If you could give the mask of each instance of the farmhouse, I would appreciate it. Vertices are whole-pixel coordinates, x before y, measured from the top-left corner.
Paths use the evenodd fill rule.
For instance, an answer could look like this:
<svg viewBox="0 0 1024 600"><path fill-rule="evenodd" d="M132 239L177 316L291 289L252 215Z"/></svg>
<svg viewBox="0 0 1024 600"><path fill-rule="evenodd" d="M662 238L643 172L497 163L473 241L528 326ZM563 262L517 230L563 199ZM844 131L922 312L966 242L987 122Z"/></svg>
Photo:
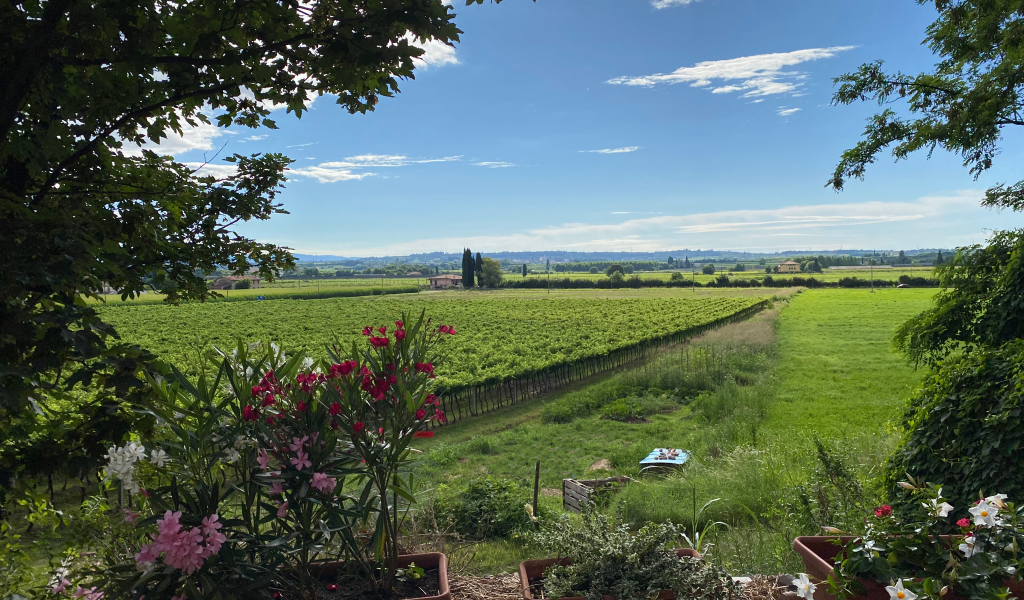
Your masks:
<svg viewBox="0 0 1024 600"><path fill-rule="evenodd" d="M431 289L437 289L462 288L462 276L451 274L441 274L443 275L434 276L429 278L430 286Z"/></svg>
<svg viewBox="0 0 1024 600"><path fill-rule="evenodd" d="M219 290L229 290L234 288L237 282L247 280L251 282L251 286L253 289L261 287L261 280L259 277L249 276L228 276L224 277L219 277L215 279L210 289Z"/></svg>
<svg viewBox="0 0 1024 600"><path fill-rule="evenodd" d="M800 273L800 264L796 262L792 261L786 261L778 264L778 273Z"/></svg>

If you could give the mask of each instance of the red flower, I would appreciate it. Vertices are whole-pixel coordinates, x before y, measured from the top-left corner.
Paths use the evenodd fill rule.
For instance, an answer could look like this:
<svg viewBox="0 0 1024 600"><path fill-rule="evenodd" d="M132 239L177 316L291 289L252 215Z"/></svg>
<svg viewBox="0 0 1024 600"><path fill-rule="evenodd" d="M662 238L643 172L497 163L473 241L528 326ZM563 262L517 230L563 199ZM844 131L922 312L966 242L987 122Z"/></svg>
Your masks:
<svg viewBox="0 0 1024 600"><path fill-rule="evenodd" d="M272 394L268 394L264 399L261 405L264 407L272 405L276 402L275 396Z"/></svg>
<svg viewBox="0 0 1024 600"><path fill-rule="evenodd" d="M382 335L384 335L386 332L386 328L384 327L380 327L376 330Z"/></svg>
<svg viewBox="0 0 1024 600"><path fill-rule="evenodd" d="M417 420L421 420L426 416L426 412L422 409L418 409L415 414Z"/></svg>
<svg viewBox="0 0 1024 600"><path fill-rule="evenodd" d="M448 326L446 325L441 325L439 328L439 333L448 333Z"/></svg>
<svg viewBox="0 0 1024 600"><path fill-rule="evenodd" d="M343 376L347 376L353 372L357 365L356 361L349 360L339 364L333 364L330 368L330 376L334 377Z"/></svg>
<svg viewBox="0 0 1024 600"><path fill-rule="evenodd" d="M353 431L356 435L357 434L363 431L365 427L365 426L363 422L358 422L358 421L354 423L353 427Z"/></svg>
<svg viewBox="0 0 1024 600"><path fill-rule="evenodd" d="M386 347L389 343L389 339L385 337L371 337L370 340L371 345L377 348Z"/></svg>
<svg viewBox="0 0 1024 600"><path fill-rule="evenodd" d="M446 416L444 412L436 408L435 413L435 418L437 418L440 422L445 423L447 422Z"/></svg>
<svg viewBox="0 0 1024 600"><path fill-rule="evenodd" d="M362 335L364 336L368 336L372 335L372 327L368 326L362 330Z"/></svg>
<svg viewBox="0 0 1024 600"><path fill-rule="evenodd" d="M404 339L406 336L406 332L403 330L399 329L394 332L394 335L396 339L400 341Z"/></svg>
<svg viewBox="0 0 1024 600"><path fill-rule="evenodd" d="M337 430L339 429L339 425L337 421L333 421L333 419L330 424L332 430Z"/></svg>
<svg viewBox="0 0 1024 600"><path fill-rule="evenodd" d="M305 412L306 408L307 407L305 402L299 401L296 407L297 411L300 412Z"/></svg>
<svg viewBox="0 0 1024 600"><path fill-rule="evenodd" d="M142 488L140 488L140 492L144 497L148 499L150 498L150 494L146 489Z"/></svg>
<svg viewBox="0 0 1024 600"><path fill-rule="evenodd" d="M252 387L252 395L254 396L258 396L263 392L266 390L261 386L257 385Z"/></svg>
<svg viewBox="0 0 1024 600"><path fill-rule="evenodd" d="M884 505L879 507L875 508L875 516L879 518L884 517L891 515L892 511L892 507L888 505Z"/></svg>
<svg viewBox="0 0 1024 600"><path fill-rule="evenodd" d="M425 363L419 362L415 364L415 368L418 372L425 373L429 375L433 373L433 367L432 363Z"/></svg>
<svg viewBox="0 0 1024 600"><path fill-rule="evenodd" d="M244 420L249 421L255 421L259 419L259 411L251 406L245 406L243 410L243 416Z"/></svg>
<svg viewBox="0 0 1024 600"><path fill-rule="evenodd" d="M439 404L437 397L432 393L428 394L425 400L425 404L435 405L435 406Z"/></svg>
<svg viewBox="0 0 1024 600"><path fill-rule="evenodd" d="M337 584L328 584L326 588L328 592L333 592L337 591L338 587Z"/></svg>
<svg viewBox="0 0 1024 600"><path fill-rule="evenodd" d="M957 525L962 528L966 528L970 527L970 520L966 518L963 518L957 521Z"/></svg>
<svg viewBox="0 0 1024 600"><path fill-rule="evenodd" d="M273 426L274 424L274 420L273 416L268 416L265 421L268 426Z"/></svg>
<svg viewBox="0 0 1024 600"><path fill-rule="evenodd" d="M385 428L381 427L378 429L378 433L382 435L384 433L384 429Z"/></svg>
<svg viewBox="0 0 1024 600"><path fill-rule="evenodd" d="M402 329L404 328L404 324L402 321L398 320L399 321L395 321L396 328L398 329Z"/></svg>
<svg viewBox="0 0 1024 600"><path fill-rule="evenodd" d="M333 402L329 408L329 415L335 416L339 414L341 407L338 402Z"/></svg>

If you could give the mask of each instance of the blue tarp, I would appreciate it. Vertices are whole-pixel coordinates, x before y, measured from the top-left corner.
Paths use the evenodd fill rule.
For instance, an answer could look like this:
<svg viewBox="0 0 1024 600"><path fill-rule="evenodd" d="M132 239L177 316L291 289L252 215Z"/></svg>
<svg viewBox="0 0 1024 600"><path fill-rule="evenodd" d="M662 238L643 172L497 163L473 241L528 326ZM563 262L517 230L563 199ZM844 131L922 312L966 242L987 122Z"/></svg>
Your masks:
<svg viewBox="0 0 1024 600"><path fill-rule="evenodd" d="M677 449L657 448L644 459L640 461L640 464L646 466L658 465L671 466L680 466L687 462L689 458L689 453L683 450Z"/></svg>

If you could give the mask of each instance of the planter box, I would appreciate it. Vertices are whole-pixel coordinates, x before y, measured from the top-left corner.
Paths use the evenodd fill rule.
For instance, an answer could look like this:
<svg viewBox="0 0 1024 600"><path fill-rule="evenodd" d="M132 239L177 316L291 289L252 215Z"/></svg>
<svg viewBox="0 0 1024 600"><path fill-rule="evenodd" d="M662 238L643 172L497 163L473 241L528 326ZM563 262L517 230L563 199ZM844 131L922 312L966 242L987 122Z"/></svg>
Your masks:
<svg viewBox="0 0 1024 600"><path fill-rule="evenodd" d="M835 540L840 540L844 545L857 538L850 536L805 536L796 538L793 543L794 550L801 555L807 573L811 580L818 585L814 594L814 600L835 600L835 597L828 593L826 584L828 577L834 570L834 559L844 551L842 547L835 545ZM885 589L885 585L869 579L858 578L865 588L865 595L857 597L869 600L889 600L890 596ZM1024 582L1016 582L1009 580L1004 584L1010 588L1011 595L1024 599ZM952 593L945 596L945 600L958 600L958 596Z"/></svg>
<svg viewBox="0 0 1024 600"><path fill-rule="evenodd" d="M563 510L578 513L582 512L584 505L592 500L600 493L633 481L630 477L613 477L604 479L588 480L563 479Z"/></svg>
<svg viewBox="0 0 1024 600"><path fill-rule="evenodd" d="M398 560L398 568L407 568L412 563L421 568L428 570L436 568L438 572L439 590L438 595L417 597L413 600L451 600L447 570L447 556L442 553L425 553L419 554L399 555ZM342 564L341 562L330 562L321 564L319 573L320 577L330 577L336 575Z"/></svg>
<svg viewBox="0 0 1024 600"><path fill-rule="evenodd" d="M553 565L571 565L571 559L564 558L529 560L521 563L519 571L524 600L534 600L530 590L530 579L537 579L542 577L547 568ZM700 554L691 549L677 549L677 557L688 557L701 558ZM673 591L661 591L657 598L661 600L674 600L676 595ZM560 600L587 600L583 597L564 597ZM611 596L603 596L603 600L616 600Z"/></svg>

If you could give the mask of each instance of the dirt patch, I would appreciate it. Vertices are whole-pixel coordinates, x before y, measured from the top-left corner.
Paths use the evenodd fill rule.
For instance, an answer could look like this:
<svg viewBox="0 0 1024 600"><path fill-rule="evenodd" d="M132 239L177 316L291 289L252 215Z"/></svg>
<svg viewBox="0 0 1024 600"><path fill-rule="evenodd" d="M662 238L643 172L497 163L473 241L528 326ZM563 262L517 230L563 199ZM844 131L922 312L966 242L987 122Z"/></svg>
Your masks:
<svg viewBox="0 0 1024 600"><path fill-rule="evenodd" d="M601 459L592 464L588 469L588 471L605 470L611 470L611 465L609 459Z"/></svg>
<svg viewBox="0 0 1024 600"><path fill-rule="evenodd" d="M551 497L562 497L562 491L557 489L551 488L541 488L540 492L542 496Z"/></svg>

